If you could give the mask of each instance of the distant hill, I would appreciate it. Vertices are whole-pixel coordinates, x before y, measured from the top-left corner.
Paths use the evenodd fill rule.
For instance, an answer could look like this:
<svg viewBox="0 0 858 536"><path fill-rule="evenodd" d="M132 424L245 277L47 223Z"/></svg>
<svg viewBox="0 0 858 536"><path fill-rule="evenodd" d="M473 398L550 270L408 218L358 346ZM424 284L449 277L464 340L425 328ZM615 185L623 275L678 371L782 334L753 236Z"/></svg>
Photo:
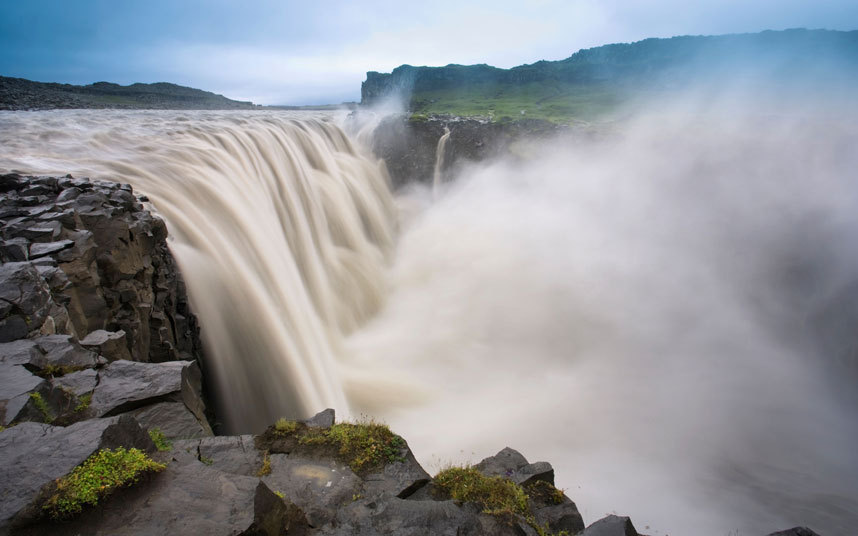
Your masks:
<svg viewBox="0 0 858 536"><path fill-rule="evenodd" d="M411 112L486 116L494 118L523 115L563 122L575 118L588 119L602 115L634 96L646 92L672 91L694 84L767 81L790 86L853 83L858 79L858 31L792 30L713 36L683 36L664 39L651 38L628 44L613 44L582 50L563 60L538 62L509 69L502 69L483 64L466 66L453 64L442 67L417 67L403 65L388 73L368 72L362 87L362 104L372 104L391 97L405 100Z"/></svg>
<svg viewBox="0 0 858 536"><path fill-rule="evenodd" d="M177 109L245 109L256 108L253 103L228 99L224 96L201 90L164 82L148 84L138 83L125 86L107 82L98 82L85 86L67 84L35 82L26 79L5 77L0 76L0 110L56 109L63 108Z"/></svg>

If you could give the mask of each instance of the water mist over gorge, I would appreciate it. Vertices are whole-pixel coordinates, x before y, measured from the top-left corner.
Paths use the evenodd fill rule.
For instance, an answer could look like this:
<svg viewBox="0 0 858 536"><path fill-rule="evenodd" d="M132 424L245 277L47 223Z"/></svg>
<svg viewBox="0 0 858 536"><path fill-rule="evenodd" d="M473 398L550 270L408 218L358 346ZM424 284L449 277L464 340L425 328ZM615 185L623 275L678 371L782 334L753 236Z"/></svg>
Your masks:
<svg viewBox="0 0 858 536"><path fill-rule="evenodd" d="M551 460L562 486L589 523L609 511L631 515L641 532L657 534L752 534L804 523L823 534L841 534L858 519L858 426L855 422L854 316L846 316L858 276L856 190L853 180L858 132L852 115L752 114L723 109L700 115L685 108L638 115L599 141L560 139L529 150L526 159L490 162L467 170L451 183L389 191L383 166L331 119L284 113L75 112L11 113L0 117L0 169L85 175L129 182L146 194L167 221L194 306L201 318L222 419L230 432L257 431L280 415L303 417L330 405L343 415L367 414L384 420L405 437L430 472L449 462L477 461L509 444L531 459Z"/></svg>

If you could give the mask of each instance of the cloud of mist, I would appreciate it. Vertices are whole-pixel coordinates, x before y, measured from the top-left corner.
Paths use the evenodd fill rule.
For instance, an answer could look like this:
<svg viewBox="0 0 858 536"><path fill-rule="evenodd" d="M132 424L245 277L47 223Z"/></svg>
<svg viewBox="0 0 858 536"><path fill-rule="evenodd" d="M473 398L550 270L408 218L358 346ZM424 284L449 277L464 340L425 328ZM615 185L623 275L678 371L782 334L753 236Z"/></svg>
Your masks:
<svg viewBox="0 0 858 536"><path fill-rule="evenodd" d="M623 123L604 126L596 142L564 137L544 146L530 160L496 162L467 169L435 203L420 187L400 194L408 215L391 275L391 294L385 311L348 341L347 393L360 410L386 418L433 470L450 461L476 461L510 445L532 460L551 460L560 485L577 504L589 524L610 511L632 516L639 531L655 534L760 534L804 524L824 534L846 533L858 519L858 466L855 392L858 315L835 304L857 299L858 265L858 193L853 180L858 164L856 115L836 101L799 109L794 98L779 103L776 95L743 93L738 86L720 95L691 96L641 109ZM833 312L847 328L838 332L825 329Z"/></svg>

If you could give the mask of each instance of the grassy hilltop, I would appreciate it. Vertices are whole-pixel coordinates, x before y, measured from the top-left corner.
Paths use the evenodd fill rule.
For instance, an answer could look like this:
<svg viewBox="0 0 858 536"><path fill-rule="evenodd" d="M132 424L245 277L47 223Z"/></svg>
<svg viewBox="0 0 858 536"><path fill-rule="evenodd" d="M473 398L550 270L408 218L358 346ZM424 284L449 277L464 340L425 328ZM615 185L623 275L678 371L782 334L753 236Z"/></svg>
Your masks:
<svg viewBox="0 0 858 536"><path fill-rule="evenodd" d="M561 61L541 61L508 69L501 69L485 65L430 67L399 66L389 74L369 72L362 86L362 104L370 104L392 97L404 100L413 114L447 114L485 117L497 122L525 117L543 119L562 124L606 118L632 99L649 96L663 97L687 87L731 83L758 84L765 83L800 89L857 82L858 76L858 31L794 30L715 36L684 36L667 39L649 39L629 44L612 44L580 51Z"/></svg>

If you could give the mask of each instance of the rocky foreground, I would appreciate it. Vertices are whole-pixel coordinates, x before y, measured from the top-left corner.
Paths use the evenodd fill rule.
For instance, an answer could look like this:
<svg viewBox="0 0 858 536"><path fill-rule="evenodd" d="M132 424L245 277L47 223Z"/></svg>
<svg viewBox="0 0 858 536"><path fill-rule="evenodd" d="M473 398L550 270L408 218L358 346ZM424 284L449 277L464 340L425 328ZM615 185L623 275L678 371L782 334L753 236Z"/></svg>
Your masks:
<svg viewBox="0 0 858 536"><path fill-rule="evenodd" d="M190 311L182 280L167 246L165 223L145 209L145 197L135 195L130 186L68 177L30 177L0 175L0 500L0 534L234 534L257 535L310 534L445 534L633 536L638 534L628 517L609 516L586 527L574 503L554 485L553 467L545 462L531 463L509 447L473 467L446 469L433 478L418 464L404 440L377 423L335 423L333 409L302 422L280 420L260 435L214 436L215 421L203 389L204 358L195 317ZM781 536L813 536L813 531L798 528L774 534Z"/></svg>

